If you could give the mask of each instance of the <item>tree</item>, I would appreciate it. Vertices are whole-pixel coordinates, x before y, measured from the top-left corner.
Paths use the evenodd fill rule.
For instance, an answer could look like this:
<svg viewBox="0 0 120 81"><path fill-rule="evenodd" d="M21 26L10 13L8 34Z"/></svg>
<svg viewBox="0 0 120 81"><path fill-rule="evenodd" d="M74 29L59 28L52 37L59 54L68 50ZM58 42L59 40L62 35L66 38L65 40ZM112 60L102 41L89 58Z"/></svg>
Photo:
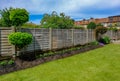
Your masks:
<svg viewBox="0 0 120 81"><path fill-rule="evenodd" d="M29 14L25 9L15 8L17 9L12 9L10 12L10 19L12 23L13 26L20 26L29 20Z"/></svg>
<svg viewBox="0 0 120 81"><path fill-rule="evenodd" d="M0 18L0 26L2 26L2 20Z"/></svg>
<svg viewBox="0 0 120 81"><path fill-rule="evenodd" d="M3 26L7 27L11 27L12 25L11 21L9 17L10 15L10 11L14 8L10 7L9 9L6 8L2 10L0 10L1 19L0 20L0 25Z"/></svg>
<svg viewBox="0 0 120 81"><path fill-rule="evenodd" d="M58 16L57 12L54 11L50 14L44 14L44 15L41 21L41 26L45 27L46 28L51 28L49 27L54 28L65 29L72 28L74 25L74 20L69 17L70 16L65 16L65 14L64 13L60 13Z"/></svg>
<svg viewBox="0 0 120 81"><path fill-rule="evenodd" d="M11 44L17 46L15 47L19 48L19 50L21 50L32 42L32 35L28 33L18 32L12 32L14 33L10 33L8 36L8 39ZM15 55L18 54L17 50L15 54Z"/></svg>
<svg viewBox="0 0 120 81"><path fill-rule="evenodd" d="M8 39L10 43L14 45L20 49L24 48L26 46L32 42L32 35L28 33L19 32L16 32L9 34Z"/></svg>
<svg viewBox="0 0 120 81"><path fill-rule="evenodd" d="M18 26L19 26L23 24L29 20L29 14L25 9L15 8L10 7L9 9L6 8L2 10L0 10L1 19L0 20L0 25L5 27Z"/></svg>
<svg viewBox="0 0 120 81"><path fill-rule="evenodd" d="M100 26L98 28L97 26L95 30L96 38L98 41L99 41L107 31L108 29L108 28Z"/></svg>
<svg viewBox="0 0 120 81"><path fill-rule="evenodd" d="M87 26L88 29L95 29L96 28L96 24L94 22L90 22Z"/></svg>

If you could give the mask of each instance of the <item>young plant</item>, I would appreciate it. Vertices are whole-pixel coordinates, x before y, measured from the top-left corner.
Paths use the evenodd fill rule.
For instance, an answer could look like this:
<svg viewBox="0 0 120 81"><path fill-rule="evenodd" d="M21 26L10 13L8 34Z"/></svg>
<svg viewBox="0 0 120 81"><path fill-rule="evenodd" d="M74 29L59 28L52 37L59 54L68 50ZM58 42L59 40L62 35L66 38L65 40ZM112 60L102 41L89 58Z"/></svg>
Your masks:
<svg viewBox="0 0 120 81"><path fill-rule="evenodd" d="M9 60L8 63L10 65L14 64L14 61L13 60Z"/></svg>
<svg viewBox="0 0 120 81"><path fill-rule="evenodd" d="M6 60L1 62L0 61L0 65L4 66L7 65L7 61Z"/></svg>
<svg viewBox="0 0 120 81"><path fill-rule="evenodd" d="M94 41L89 44L93 45L98 45L100 43L98 41Z"/></svg>

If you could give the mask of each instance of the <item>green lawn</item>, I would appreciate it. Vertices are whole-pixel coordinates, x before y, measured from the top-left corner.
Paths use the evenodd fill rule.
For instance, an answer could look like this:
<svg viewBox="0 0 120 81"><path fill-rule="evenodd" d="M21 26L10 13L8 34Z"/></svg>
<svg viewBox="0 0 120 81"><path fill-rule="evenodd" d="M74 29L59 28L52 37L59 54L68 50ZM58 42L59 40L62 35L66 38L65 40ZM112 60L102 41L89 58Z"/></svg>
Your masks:
<svg viewBox="0 0 120 81"><path fill-rule="evenodd" d="M84 53L72 56L67 58L61 59L54 61L43 64L40 65L33 68L30 68L25 70L19 71L4 75L0 76L0 81L120 81L120 45L117 45L112 44L105 46L105 47L94 50Z"/></svg>

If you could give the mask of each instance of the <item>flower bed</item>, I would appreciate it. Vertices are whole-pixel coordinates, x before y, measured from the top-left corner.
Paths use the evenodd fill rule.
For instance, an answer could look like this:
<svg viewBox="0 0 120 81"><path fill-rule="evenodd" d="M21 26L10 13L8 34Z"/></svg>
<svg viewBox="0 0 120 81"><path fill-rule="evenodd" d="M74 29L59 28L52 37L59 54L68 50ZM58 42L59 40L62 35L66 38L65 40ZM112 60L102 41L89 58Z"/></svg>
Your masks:
<svg viewBox="0 0 120 81"><path fill-rule="evenodd" d="M38 55L37 59L33 60L34 61L29 61L21 60L21 59L17 57L14 63L10 65L6 64L7 65L0 66L0 74L3 74L19 70L32 67L40 64L54 60L63 58L77 54L91 50L101 47L103 46L101 45L84 45L86 46L79 47L79 46L74 48L68 49L57 51L56 50L53 54L53 52L45 53L41 55L42 54Z"/></svg>

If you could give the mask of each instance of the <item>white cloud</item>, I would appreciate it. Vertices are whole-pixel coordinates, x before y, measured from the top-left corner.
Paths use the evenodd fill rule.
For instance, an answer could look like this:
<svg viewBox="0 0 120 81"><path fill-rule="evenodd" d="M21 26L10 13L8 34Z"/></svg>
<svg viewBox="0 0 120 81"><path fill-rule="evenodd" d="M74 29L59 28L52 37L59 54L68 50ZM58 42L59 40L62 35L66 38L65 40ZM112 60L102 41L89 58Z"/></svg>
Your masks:
<svg viewBox="0 0 120 81"><path fill-rule="evenodd" d="M11 7L9 6L15 7L26 8L30 13L31 14L38 14L51 13L53 11L57 11L58 13L63 12L68 15L73 16L71 17L85 16L85 13L80 12L86 9L88 9L92 7L93 9L93 7L97 9L102 9L113 8L120 7L120 0L0 0L0 9L2 9L6 7Z"/></svg>
<svg viewBox="0 0 120 81"><path fill-rule="evenodd" d="M93 5L91 5L98 9L104 9L113 8L120 7L119 3L120 5L120 0L96 0L97 2Z"/></svg>
<svg viewBox="0 0 120 81"><path fill-rule="evenodd" d="M31 12L32 13L36 13L34 14L39 13L39 14L41 13L45 13L50 12L54 10L59 12L63 12L61 11L68 13L73 12L75 11L84 9L85 7L94 6L94 4L96 8L107 8L119 6L120 0L113 0L115 1L111 0L0 0L0 6L1 4L0 8L10 7L10 6L14 7L18 7L25 8Z"/></svg>

